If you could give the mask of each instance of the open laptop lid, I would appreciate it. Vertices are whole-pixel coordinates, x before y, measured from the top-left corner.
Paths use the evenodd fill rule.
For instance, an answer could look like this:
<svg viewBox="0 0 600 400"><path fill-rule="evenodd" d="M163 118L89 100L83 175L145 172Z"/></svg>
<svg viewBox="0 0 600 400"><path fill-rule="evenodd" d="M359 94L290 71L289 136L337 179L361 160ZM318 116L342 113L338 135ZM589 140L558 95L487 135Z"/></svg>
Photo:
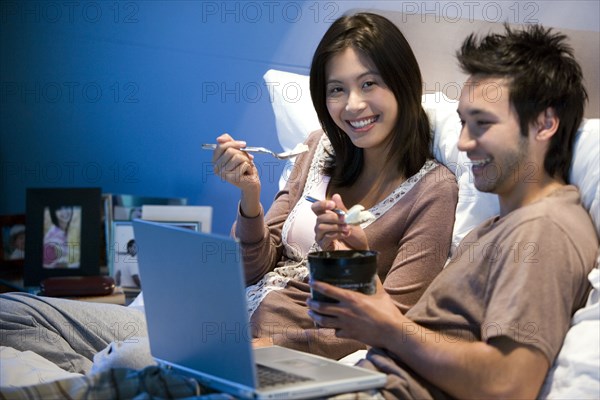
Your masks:
<svg viewBox="0 0 600 400"><path fill-rule="evenodd" d="M138 257L140 276L143 287L146 315L151 353L157 360L224 380L254 388L256 374L251 342L252 338L246 304L240 246L233 238L211 234L206 234L148 221L133 220L134 233L138 248Z"/></svg>
<svg viewBox="0 0 600 400"><path fill-rule="evenodd" d="M205 385L242 397L252 398L301 399L374 388L383 386L387 380L384 374L342 364L335 361L277 346L253 350L251 326L248 319L240 245L230 237L206 234L136 219L133 223L138 249L138 260L144 295L150 347L155 359L197 379ZM308 381L257 389L255 360L266 366L304 376Z"/></svg>

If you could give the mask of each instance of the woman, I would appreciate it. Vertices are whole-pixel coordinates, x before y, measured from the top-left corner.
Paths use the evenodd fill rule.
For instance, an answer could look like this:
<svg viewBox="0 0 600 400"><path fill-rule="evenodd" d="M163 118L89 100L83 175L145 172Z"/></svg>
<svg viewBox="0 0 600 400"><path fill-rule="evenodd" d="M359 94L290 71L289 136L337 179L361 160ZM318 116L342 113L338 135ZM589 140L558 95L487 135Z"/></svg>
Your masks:
<svg viewBox="0 0 600 400"><path fill-rule="evenodd" d="M70 224L73 217L73 207L69 206L52 206L48 208L51 224L44 237L43 268L77 268L79 265L72 260L73 257L69 255L69 239L68 237Z"/></svg>
<svg viewBox="0 0 600 400"><path fill-rule="evenodd" d="M312 250L351 249L369 249L379 251L378 276L398 307L404 311L411 307L442 268L449 252L457 194L457 186L453 175L444 167L432 160L429 122L421 105L422 81L417 62L407 41L395 25L383 17L368 12L342 17L332 24L318 46L311 65L310 84L312 99L323 130L312 133L306 141L309 151L297 157L291 177L265 216L260 201L260 181L252 156L240 150L246 143L225 134L217 138L218 145L213 157L215 173L241 189L238 217L232 232L240 241L243 249L250 312L254 335L264 341L336 358L340 358L364 346L357 342L336 338L332 330L316 328L307 314L306 300L310 294L305 257ZM355 204L361 204L375 215L376 220L352 227L331 210L338 207L344 210ZM303 199L308 195L322 200L312 205Z"/></svg>

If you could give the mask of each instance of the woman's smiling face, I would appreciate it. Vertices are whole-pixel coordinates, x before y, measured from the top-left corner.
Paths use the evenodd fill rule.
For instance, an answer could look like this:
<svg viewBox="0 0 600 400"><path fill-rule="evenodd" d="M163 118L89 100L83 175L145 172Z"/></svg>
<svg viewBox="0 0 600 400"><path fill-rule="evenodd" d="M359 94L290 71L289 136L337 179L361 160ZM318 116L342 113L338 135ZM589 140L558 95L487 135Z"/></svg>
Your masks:
<svg viewBox="0 0 600 400"><path fill-rule="evenodd" d="M326 70L327 82L326 90L327 108L333 120L348 136L354 145L362 149L384 148L388 140L390 133L396 124L398 113L398 104L392 91L387 87L378 71L369 60L354 49L350 47L333 56L327 64Z"/></svg>
<svg viewBox="0 0 600 400"><path fill-rule="evenodd" d="M73 215L73 208L68 206L63 206L59 208L58 208L56 212L56 215L58 220L62 227L66 226L70 221Z"/></svg>

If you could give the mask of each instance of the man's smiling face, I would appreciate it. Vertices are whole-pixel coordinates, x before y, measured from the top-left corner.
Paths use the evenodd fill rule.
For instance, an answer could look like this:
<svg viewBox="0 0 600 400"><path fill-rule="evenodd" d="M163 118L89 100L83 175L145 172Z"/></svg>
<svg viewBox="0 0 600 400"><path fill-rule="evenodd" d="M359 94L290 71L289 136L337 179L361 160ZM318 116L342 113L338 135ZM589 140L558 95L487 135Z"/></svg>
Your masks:
<svg viewBox="0 0 600 400"><path fill-rule="evenodd" d="M518 116L515 109L509 100L509 89L504 79L496 78L471 76L467 81L461 93L458 110L462 125L461 133L458 145L459 150L464 151L472 162L472 169L475 187L480 191L494 193L501 195L517 190L524 183L523 174L526 168L541 167L528 165L529 147L529 138L521 134Z"/></svg>

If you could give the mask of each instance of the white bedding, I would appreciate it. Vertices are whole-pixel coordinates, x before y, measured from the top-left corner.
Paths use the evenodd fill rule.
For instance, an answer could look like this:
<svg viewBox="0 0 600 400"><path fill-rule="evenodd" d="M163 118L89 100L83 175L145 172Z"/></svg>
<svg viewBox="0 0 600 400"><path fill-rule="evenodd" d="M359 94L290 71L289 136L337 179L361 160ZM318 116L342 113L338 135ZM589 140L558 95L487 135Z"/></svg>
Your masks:
<svg viewBox="0 0 600 400"><path fill-rule="evenodd" d="M82 374L72 373L64 370L48 360L37 354L31 351L21 351L5 346L0 346L0 386L28 386L40 383L80 376Z"/></svg>
<svg viewBox="0 0 600 400"><path fill-rule="evenodd" d="M599 302L600 280L600 272L597 267L588 276L593 288L585 307L577 311L572 320L572 325L566 336L562 349L548 375L540 396L541 398L554 399L600 399L600 306Z"/></svg>

